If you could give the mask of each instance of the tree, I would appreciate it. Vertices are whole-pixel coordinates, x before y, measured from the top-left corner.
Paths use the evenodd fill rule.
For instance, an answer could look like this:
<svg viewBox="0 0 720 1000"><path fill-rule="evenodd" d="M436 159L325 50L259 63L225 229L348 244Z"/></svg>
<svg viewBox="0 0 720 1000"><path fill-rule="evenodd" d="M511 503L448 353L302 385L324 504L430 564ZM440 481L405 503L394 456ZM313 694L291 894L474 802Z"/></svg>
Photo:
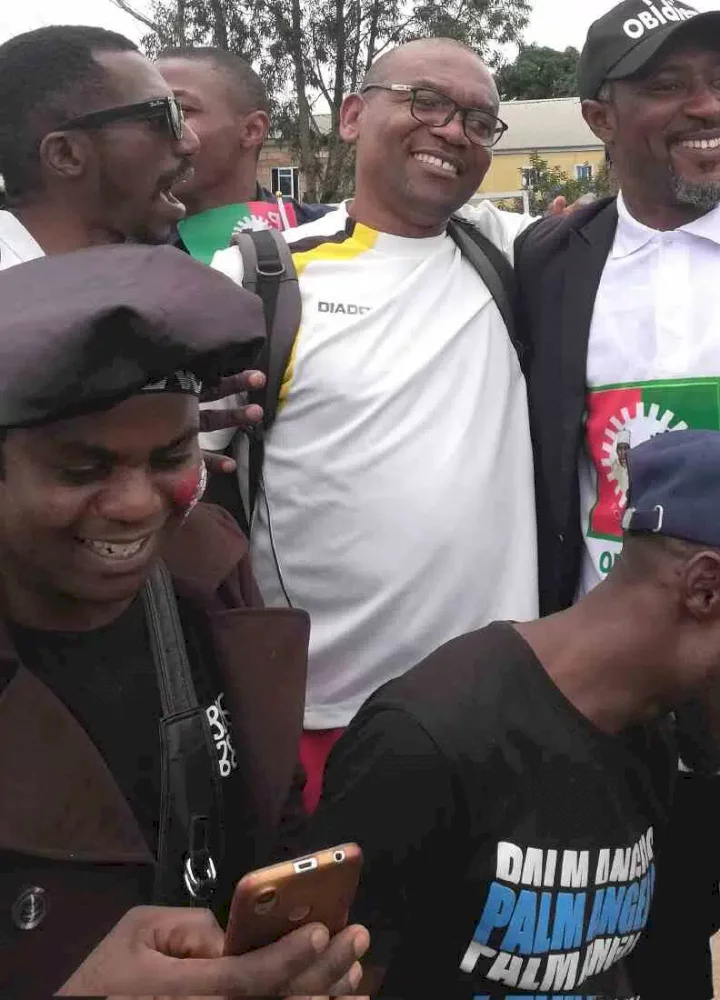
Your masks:
<svg viewBox="0 0 720 1000"><path fill-rule="evenodd" d="M531 13L528 0L404 0L113 0L115 5L130 13L149 30L143 44L150 55L167 46L212 44L234 51L252 62L264 78L274 106L274 128L297 150L309 199L335 202L349 191L352 180L352 151L338 139L340 105L344 95L358 89L373 60L386 49L414 38L429 36L453 37L468 44L494 66L498 64L500 47L518 41ZM314 112L329 108L331 128L322 135L315 122Z"/></svg>
<svg viewBox="0 0 720 1000"><path fill-rule="evenodd" d="M560 167L552 166L535 151L530 156L530 167L525 177L530 199L530 212L534 215L543 215L553 200L560 196L566 197L568 204L572 204L585 194L593 194L599 197L610 193L610 180L607 166L602 167L592 179L582 179L570 178Z"/></svg>
<svg viewBox="0 0 720 1000"><path fill-rule="evenodd" d="M570 97L577 95L577 68L579 53L575 48L569 47L562 51L536 45L522 46L515 62L501 67L496 78L502 100L526 100Z"/></svg>

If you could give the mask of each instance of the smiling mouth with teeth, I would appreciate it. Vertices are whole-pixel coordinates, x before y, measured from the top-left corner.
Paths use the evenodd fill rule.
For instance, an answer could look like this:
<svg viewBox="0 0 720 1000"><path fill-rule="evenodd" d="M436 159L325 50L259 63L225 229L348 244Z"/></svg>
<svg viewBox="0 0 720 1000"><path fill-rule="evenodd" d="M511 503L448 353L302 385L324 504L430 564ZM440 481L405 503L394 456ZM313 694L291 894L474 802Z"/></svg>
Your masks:
<svg viewBox="0 0 720 1000"><path fill-rule="evenodd" d="M128 543L119 543L82 538L78 540L82 543L81 544L97 555L107 559L111 559L119 561L130 558L138 554L146 544L148 539L144 538Z"/></svg>
<svg viewBox="0 0 720 1000"><path fill-rule="evenodd" d="M685 140L680 142L680 145L684 148L702 150L720 149L720 137L709 139Z"/></svg>
<svg viewBox="0 0 720 1000"><path fill-rule="evenodd" d="M438 157L423 153L414 154L414 158L420 162L426 163L430 165L438 167L453 175L458 175L458 170L455 164Z"/></svg>

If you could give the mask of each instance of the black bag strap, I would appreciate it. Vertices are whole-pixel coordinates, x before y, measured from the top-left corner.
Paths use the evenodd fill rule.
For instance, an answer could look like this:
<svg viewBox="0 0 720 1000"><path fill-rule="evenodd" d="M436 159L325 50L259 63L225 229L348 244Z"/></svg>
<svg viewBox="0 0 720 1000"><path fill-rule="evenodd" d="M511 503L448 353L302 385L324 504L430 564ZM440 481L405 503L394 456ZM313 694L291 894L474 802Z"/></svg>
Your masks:
<svg viewBox="0 0 720 1000"><path fill-rule="evenodd" d="M517 316L517 284L513 268L506 255L471 223L458 217L452 217L448 225L448 232L464 256L483 280L497 306L519 358L521 369L525 370L525 346L520 337Z"/></svg>
<svg viewBox="0 0 720 1000"><path fill-rule="evenodd" d="M155 902L167 905L190 902L207 902L217 885L217 868L209 847L212 843L222 846L222 832L217 821L221 814L221 801L215 751L204 711L198 703L171 576L163 563L159 563L144 586L143 600L161 700L161 811L158 835L157 865L153 897Z"/></svg>
<svg viewBox="0 0 720 1000"><path fill-rule="evenodd" d="M265 316L266 339L258 365L267 376L265 390L249 394L249 401L262 405L264 412L263 424L249 435L247 524L249 528L261 479L264 456L264 435L269 431L276 417L283 377L287 368L301 320L301 299L297 274L289 246L280 232L272 230L238 232L233 234L231 245L238 246L243 260L243 287L261 297ZM513 268L503 253L472 224L454 216L448 224L448 232L465 257L484 281L500 312L523 369L525 370L525 346L519 336L516 312L517 287Z"/></svg>
<svg viewBox="0 0 720 1000"><path fill-rule="evenodd" d="M280 232L275 230L234 232L231 244L238 247L243 260L243 287L259 295L263 303L266 331L266 338L257 367L265 373L267 380L264 390L249 394L248 401L263 406L264 414L262 425L251 433L249 444L248 473L248 504L247 519L250 524L262 473L264 454L264 435L269 431L276 417L282 383L301 321L301 299L297 275L289 246Z"/></svg>
<svg viewBox="0 0 720 1000"><path fill-rule="evenodd" d="M197 700L172 581L164 564L158 563L149 579L143 592L143 598L160 693L162 715L167 717L190 711L197 707Z"/></svg>

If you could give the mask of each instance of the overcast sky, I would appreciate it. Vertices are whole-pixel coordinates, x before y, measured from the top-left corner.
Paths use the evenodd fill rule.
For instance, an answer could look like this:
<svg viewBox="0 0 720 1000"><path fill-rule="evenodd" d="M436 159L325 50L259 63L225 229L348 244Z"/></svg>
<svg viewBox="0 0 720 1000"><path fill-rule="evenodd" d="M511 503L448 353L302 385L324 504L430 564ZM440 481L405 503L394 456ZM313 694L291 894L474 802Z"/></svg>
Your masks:
<svg viewBox="0 0 720 1000"><path fill-rule="evenodd" d="M131 17L115 7L111 0L11 0L0 0L0 41L26 30L53 23L81 23L99 25L126 34L138 42L143 33L142 27ZM589 24L612 7L616 0L533 0L534 13L525 39L556 48L562 48L571 45L581 48ZM694 6L704 10L720 8L720 0L695 0ZM138 9L150 9L149 0L137 0Z"/></svg>

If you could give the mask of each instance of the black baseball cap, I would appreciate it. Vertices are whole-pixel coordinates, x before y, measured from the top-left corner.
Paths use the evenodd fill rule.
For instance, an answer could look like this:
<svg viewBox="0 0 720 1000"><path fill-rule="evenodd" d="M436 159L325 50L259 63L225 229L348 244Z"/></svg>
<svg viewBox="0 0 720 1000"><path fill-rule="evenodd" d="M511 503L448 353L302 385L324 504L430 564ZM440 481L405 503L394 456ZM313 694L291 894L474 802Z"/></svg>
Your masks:
<svg viewBox="0 0 720 1000"><path fill-rule="evenodd" d="M692 21L714 22L718 47L720 47L720 10L699 13L693 6L674 0L624 0L590 26L578 67L579 95L581 99L594 99L605 81L628 78L640 71L672 36Z"/></svg>
<svg viewBox="0 0 720 1000"><path fill-rule="evenodd" d="M661 433L628 452L629 485L628 506L623 519L624 530L635 533L658 534L714 547L720 547L720 432L709 430L681 430Z"/></svg>
<svg viewBox="0 0 720 1000"><path fill-rule="evenodd" d="M140 391L197 392L199 382L210 384L252 366L265 335L262 301L224 275L170 246L126 245L100 247L44 257L0 271L0 428L30 426L105 409Z"/></svg>

